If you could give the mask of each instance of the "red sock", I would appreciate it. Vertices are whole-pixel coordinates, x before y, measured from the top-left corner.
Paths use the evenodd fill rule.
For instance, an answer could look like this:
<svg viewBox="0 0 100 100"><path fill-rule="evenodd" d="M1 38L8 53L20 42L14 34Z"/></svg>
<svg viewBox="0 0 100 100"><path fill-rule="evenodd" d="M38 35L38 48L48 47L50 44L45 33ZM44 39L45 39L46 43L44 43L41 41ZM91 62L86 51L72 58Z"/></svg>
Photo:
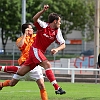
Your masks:
<svg viewBox="0 0 100 100"><path fill-rule="evenodd" d="M58 91L59 86L56 81L55 77L52 70L51 69L47 69L45 72L47 77L49 80L53 85L56 91L57 89Z"/></svg>
<svg viewBox="0 0 100 100"><path fill-rule="evenodd" d="M14 66L1 66L0 69L1 71L9 73L14 73L15 75L16 71L17 73L18 67Z"/></svg>
<svg viewBox="0 0 100 100"><path fill-rule="evenodd" d="M59 86L56 82L54 85L53 83L53 85L56 91L57 89L58 91Z"/></svg>
<svg viewBox="0 0 100 100"><path fill-rule="evenodd" d="M0 66L0 72L2 67L3 66Z"/></svg>

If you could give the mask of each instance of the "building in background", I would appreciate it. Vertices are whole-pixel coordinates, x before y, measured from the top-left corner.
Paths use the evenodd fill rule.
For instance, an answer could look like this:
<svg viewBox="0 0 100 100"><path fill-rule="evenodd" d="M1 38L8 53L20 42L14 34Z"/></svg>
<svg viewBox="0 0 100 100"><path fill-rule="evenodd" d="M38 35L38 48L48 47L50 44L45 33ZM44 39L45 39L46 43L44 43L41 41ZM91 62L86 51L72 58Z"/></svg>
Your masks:
<svg viewBox="0 0 100 100"><path fill-rule="evenodd" d="M81 32L77 31L72 31L72 33L67 35L66 46L66 47L63 52L66 54L69 54L67 53L72 54L78 54L82 52L84 47L85 47L86 45L86 50L87 50L94 47L94 41L88 42L85 43L85 46L84 46L83 42L85 41L82 41L82 37ZM18 55L20 54L20 52L17 47L15 43L10 40L7 42L6 49L7 56L9 54L13 54L13 52ZM57 45L58 44L52 43L53 44L49 47L48 47L47 51L51 51L49 50ZM0 34L0 50L4 49L2 47L1 32ZM61 53L61 52L62 51L58 52Z"/></svg>

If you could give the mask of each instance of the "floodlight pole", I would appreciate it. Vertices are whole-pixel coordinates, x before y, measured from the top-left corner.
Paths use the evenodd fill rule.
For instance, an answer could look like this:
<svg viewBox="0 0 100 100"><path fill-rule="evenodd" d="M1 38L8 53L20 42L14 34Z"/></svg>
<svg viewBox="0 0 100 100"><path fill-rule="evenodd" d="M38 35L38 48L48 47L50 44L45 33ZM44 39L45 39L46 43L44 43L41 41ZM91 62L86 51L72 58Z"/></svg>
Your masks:
<svg viewBox="0 0 100 100"><path fill-rule="evenodd" d="M95 0L95 23L94 36L94 68L97 68L98 57L99 51L99 0Z"/></svg>
<svg viewBox="0 0 100 100"><path fill-rule="evenodd" d="M22 19L21 24L27 23L26 22L26 0L22 0Z"/></svg>

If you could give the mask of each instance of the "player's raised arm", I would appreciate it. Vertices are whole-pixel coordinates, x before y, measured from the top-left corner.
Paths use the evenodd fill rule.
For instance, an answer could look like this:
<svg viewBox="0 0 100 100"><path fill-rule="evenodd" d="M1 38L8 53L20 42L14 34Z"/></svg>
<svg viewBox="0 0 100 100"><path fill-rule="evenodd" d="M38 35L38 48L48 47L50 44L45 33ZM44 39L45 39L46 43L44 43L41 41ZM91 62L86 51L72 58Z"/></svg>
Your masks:
<svg viewBox="0 0 100 100"><path fill-rule="evenodd" d="M40 11L33 17L33 21L36 22L37 22L37 20L47 9L48 11L49 6L48 5L44 5L44 8Z"/></svg>

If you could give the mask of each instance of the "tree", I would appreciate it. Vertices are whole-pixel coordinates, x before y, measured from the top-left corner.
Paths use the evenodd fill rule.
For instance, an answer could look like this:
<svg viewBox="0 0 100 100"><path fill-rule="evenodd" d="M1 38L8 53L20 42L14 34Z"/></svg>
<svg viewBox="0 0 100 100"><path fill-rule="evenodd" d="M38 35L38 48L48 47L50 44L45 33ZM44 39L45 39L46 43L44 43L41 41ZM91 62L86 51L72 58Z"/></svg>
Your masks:
<svg viewBox="0 0 100 100"><path fill-rule="evenodd" d="M62 22L61 27L65 40L67 39L66 34L70 34L72 31L73 30L78 30L82 32L86 29L88 33L87 34L90 38L87 39L89 40L93 39L93 35L94 17L94 4L93 0L62 0L64 1L60 0L26 0L26 21L28 22L32 22L32 17L39 11L43 8L44 4L46 4L50 5L50 9L45 13L43 15L41 18L45 21L47 21L47 17L49 13L54 12L59 13L62 19ZM21 0L0 0L0 23L2 38L3 49L5 50L5 47L8 39L15 41L17 37L18 36L19 36L21 32L20 33L21 21ZM85 35L83 34L82 34L83 36Z"/></svg>
<svg viewBox="0 0 100 100"><path fill-rule="evenodd" d="M43 0L27 0L26 3L27 7L26 5L26 21L29 22L33 22L32 18L41 8L41 7Z"/></svg>
<svg viewBox="0 0 100 100"><path fill-rule="evenodd" d="M55 12L61 15L62 21L61 27L63 34L64 38L67 39L66 34L70 34L72 31L73 30L77 30L81 31L83 36L84 36L83 31L86 29L88 31L87 35L91 37L87 39L89 40L93 39L93 34L94 18L94 1L92 0L86 0L88 1L84 0L62 0L64 1L60 0L56 1L57 0L43 0L41 3L41 0L40 1L36 0L30 0L34 2L32 4L31 2L29 9L28 7L29 11L28 14L29 16L31 11L32 13L32 15L31 16L35 14L42 8L43 8L43 5L46 4L50 5L50 9L45 13L43 14L42 19L42 20L47 21L47 17L49 13L54 12ZM32 12L33 11L35 12Z"/></svg>
<svg viewBox="0 0 100 100"><path fill-rule="evenodd" d="M21 5L20 0L15 1L13 0L14 1L10 0L0 0L0 21L1 35L2 41L4 52L5 53L6 52L5 49L8 39L13 40L11 41L15 41L17 37L17 33L19 36L20 33L19 28L20 30L21 22L21 15L20 11Z"/></svg>
<svg viewBox="0 0 100 100"><path fill-rule="evenodd" d="M1 33L2 43L4 51L4 53L6 52L5 49L8 39L9 40L15 41L20 34L21 36L21 13L22 9L21 6L22 8L21 3L22 3L21 0L14 0L16 1L12 0L14 1L10 0L0 0L0 23ZM32 20L32 15L36 13L39 9L41 7L38 5L41 5L42 0L25 0L27 1L26 4L26 20L27 22L31 22Z"/></svg>
<svg viewBox="0 0 100 100"><path fill-rule="evenodd" d="M81 32L83 36L83 38L85 41L84 36L84 30L87 30L87 34L86 32L88 38L85 40L89 41L93 39L94 35L93 26L94 28L94 1L92 0L87 0L89 1L83 0L62 0L64 1L60 0L43 0L42 4L41 5L42 9L44 4L48 4L50 5L50 9L45 13L43 14L42 19L45 21L47 21L47 17L49 13L54 12L58 13L58 15L59 13L62 19L61 26L61 27L63 35L66 41L67 37L67 34L73 33L71 32L74 30L82 31ZM38 5L40 5L39 3Z"/></svg>
<svg viewBox="0 0 100 100"><path fill-rule="evenodd" d="M66 37L67 39L66 34L70 34L72 31L73 30L78 30L82 32L87 28L88 33L87 33L90 37L91 39L91 32L94 32L93 31L94 21L94 1L92 0L93 1L89 0L88 1L84 0L63 0L63 2L60 0L58 1L60 2L53 0L52 12L53 11L54 11L60 14L62 19L62 23L61 27L63 34L66 40ZM93 30L91 31L90 31L88 30ZM93 33L92 34L93 37Z"/></svg>

